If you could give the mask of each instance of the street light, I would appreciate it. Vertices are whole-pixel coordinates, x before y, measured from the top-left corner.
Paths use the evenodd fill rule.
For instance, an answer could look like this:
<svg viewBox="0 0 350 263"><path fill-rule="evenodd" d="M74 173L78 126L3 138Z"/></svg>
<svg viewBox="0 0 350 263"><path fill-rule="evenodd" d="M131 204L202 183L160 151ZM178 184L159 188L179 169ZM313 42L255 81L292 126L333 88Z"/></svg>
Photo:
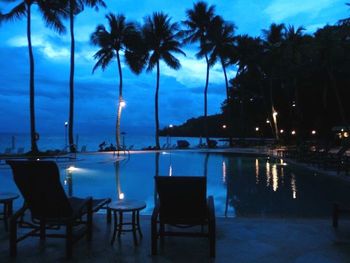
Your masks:
<svg viewBox="0 0 350 263"><path fill-rule="evenodd" d="M311 133L312 135L316 135L316 130L312 130Z"/></svg>
<svg viewBox="0 0 350 263"><path fill-rule="evenodd" d="M123 108L126 106L126 102L122 99L120 102L120 107Z"/></svg>
<svg viewBox="0 0 350 263"><path fill-rule="evenodd" d="M284 132L283 128L282 130L281 128L280 133L283 134Z"/></svg>
<svg viewBox="0 0 350 263"><path fill-rule="evenodd" d="M225 129L228 127L224 124L223 126L222 124L222 128Z"/></svg>
<svg viewBox="0 0 350 263"><path fill-rule="evenodd" d="M296 133L295 129L294 131L293 129L291 132L292 135L295 135Z"/></svg>
<svg viewBox="0 0 350 263"><path fill-rule="evenodd" d="M269 119L267 119L266 122L268 125L270 123Z"/></svg>
<svg viewBox="0 0 350 263"><path fill-rule="evenodd" d="M65 127L65 149L67 149L68 145L67 139L67 135L68 121L65 121L64 125Z"/></svg>
<svg viewBox="0 0 350 263"><path fill-rule="evenodd" d="M257 131L259 131L259 127L255 127L255 131L259 132Z"/></svg>

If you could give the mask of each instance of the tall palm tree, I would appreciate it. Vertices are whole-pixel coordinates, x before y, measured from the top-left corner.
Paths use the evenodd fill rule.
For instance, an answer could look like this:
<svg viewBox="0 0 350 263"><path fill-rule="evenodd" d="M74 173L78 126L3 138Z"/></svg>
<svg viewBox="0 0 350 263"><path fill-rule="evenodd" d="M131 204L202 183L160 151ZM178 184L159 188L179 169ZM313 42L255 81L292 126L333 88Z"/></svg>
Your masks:
<svg viewBox="0 0 350 263"><path fill-rule="evenodd" d="M180 49L181 45L178 39L178 23L171 23L171 19L168 15L161 12L156 12L151 16L147 16L142 29L145 45L149 53L149 56L147 60L147 71L152 71L153 68L156 67L157 80L156 85L155 102L156 142L156 148L160 150L159 137L159 127L158 104L159 85L160 73L160 61L162 60L171 68L176 70L181 67L179 60L172 53L179 53L185 55L185 53Z"/></svg>
<svg viewBox="0 0 350 263"><path fill-rule="evenodd" d="M74 17L78 14L84 10L84 6L95 8L97 11L99 6L106 7L105 1L101 0L68 0L67 7L69 11L70 33L71 40L70 55L70 69L69 90L70 94L69 99L69 111L68 132L69 148L71 152L76 152L76 147L74 143L73 129L74 121L74 81L75 59L75 48L74 25Z"/></svg>
<svg viewBox="0 0 350 263"><path fill-rule="evenodd" d="M121 52L124 52L126 58L126 62L134 73L138 74L141 72L143 63L135 64L133 60L135 57L135 43L141 43L142 38L136 25L131 22L126 22L125 15L115 15L111 13L105 16L108 20L109 30L106 29L104 25L98 25L96 29L91 36L91 40L92 44L99 46L100 50L95 53L94 58L98 60L93 69L93 73L99 66L104 70L111 62L114 58L117 60L119 79L119 86L118 109L116 123L116 143L119 150L120 148L120 128L121 114L124 103L122 94L123 80L121 62L121 57L120 59Z"/></svg>
<svg viewBox="0 0 350 263"><path fill-rule="evenodd" d="M227 100L229 97L229 85L227 75L226 68L232 60L229 58L235 57L235 47L234 49L235 38L234 34L235 24L224 21L222 17L216 15L210 24L208 32L208 41L206 45L208 46L207 50L211 50L209 61L210 65L213 65L219 60L223 70L225 81L226 90L226 94Z"/></svg>
<svg viewBox="0 0 350 263"><path fill-rule="evenodd" d="M204 130L206 138L207 144L209 146L209 140L207 118L207 97L209 81L209 72L210 68L209 57L210 50L206 49L209 47L206 44L208 40L208 33L209 27L211 22L214 17L215 10L215 6L208 6L204 1L199 1L193 5L193 9L188 9L186 12L187 20L182 23L187 29L180 31L184 38L184 43L194 43L199 42L200 46L199 48L199 52L196 54L197 58L205 58L207 66L206 69L206 79L204 91L204 107L205 125Z"/></svg>
<svg viewBox="0 0 350 263"><path fill-rule="evenodd" d="M282 77L281 75L283 71L281 70L282 52L282 42L283 44L285 25L283 24L275 24L271 24L269 29L264 29L263 32L264 39L265 57L265 64L266 72L268 73L268 77L270 85L270 93L271 115L270 119L274 125L275 131L275 138L279 141L279 134L277 120L277 114L278 114L274 100L274 94L273 89L274 85L274 80L278 80L282 83L281 79Z"/></svg>
<svg viewBox="0 0 350 263"><path fill-rule="evenodd" d="M35 126L35 82L34 75L35 71L34 66L34 58L31 37L31 9L32 5L36 4L47 26L52 29L60 33L65 33L65 28L61 21L61 17L67 15L67 14L62 1L56 0L22 0L19 4L14 7L9 13L1 15L1 21L12 21L20 19L26 16L27 20L27 36L29 57L30 75L29 81L30 99L30 125L31 147L31 153L36 154L39 152L37 144L38 136Z"/></svg>

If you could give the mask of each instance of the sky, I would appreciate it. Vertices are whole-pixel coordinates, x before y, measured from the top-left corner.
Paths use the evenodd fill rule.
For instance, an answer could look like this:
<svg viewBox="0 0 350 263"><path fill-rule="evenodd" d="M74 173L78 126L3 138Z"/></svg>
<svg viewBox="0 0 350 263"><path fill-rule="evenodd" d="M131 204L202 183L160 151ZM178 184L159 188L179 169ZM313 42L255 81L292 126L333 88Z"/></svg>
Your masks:
<svg viewBox="0 0 350 263"><path fill-rule="evenodd" d="M92 133L114 134L119 80L116 61L112 63L105 71L98 69L92 75L92 69L95 63L92 55L99 49L89 43L90 36L98 24L107 25L105 15L110 12L124 14L128 20L142 23L144 17L156 11L163 11L171 16L174 23L185 20L185 11L193 6L194 2L186 0L169 1L159 0L105 0L107 7L98 11L87 9L76 17L75 32L76 44L75 105L75 134ZM64 122L68 119L70 39L68 33L60 35L46 28L35 7L32 19L32 39L35 59L36 123L38 133L55 134L64 132ZM334 24L340 19L349 17L350 11L345 4L345 0L213 0L206 3L216 5L216 13L223 16L225 20L232 22L237 26L236 34L248 34L252 36L259 36L262 29L268 28L271 23L283 23L287 25L304 26L309 34L326 24ZM26 32L26 22L24 18L20 21L3 23L0 27L0 133L29 133L29 71ZM186 56L178 55L183 68L177 71L168 68L162 63L160 69L159 118L161 127L180 124L193 117L197 117L203 114L203 95L206 67L205 61L196 59L195 55L198 45L183 46ZM149 134L154 133L154 99L156 80L155 72L134 75L123 62L123 93L126 104L122 118L121 130L131 134L136 133ZM215 65L210 72L208 99L208 114L220 113L221 104L225 98L224 76L220 65ZM0 10L5 13L14 6L0 1ZM234 67L228 70L229 79L235 76ZM68 27L68 20L64 23Z"/></svg>

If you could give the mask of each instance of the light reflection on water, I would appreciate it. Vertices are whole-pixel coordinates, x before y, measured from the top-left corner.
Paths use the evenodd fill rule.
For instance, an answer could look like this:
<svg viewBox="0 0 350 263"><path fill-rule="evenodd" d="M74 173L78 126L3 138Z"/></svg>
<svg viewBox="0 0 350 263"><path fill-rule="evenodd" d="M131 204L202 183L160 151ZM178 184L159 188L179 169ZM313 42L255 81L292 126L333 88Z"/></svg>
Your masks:
<svg viewBox="0 0 350 263"><path fill-rule="evenodd" d="M154 204L155 197L154 188L154 176L188 175L199 176L207 176L207 187L208 195L214 195L216 214L222 216L329 216L332 202L337 201L345 203L348 199L348 184L322 176L315 176L306 171L295 169L290 164L286 166L284 160L270 160L265 157L245 157L226 154L211 154L195 152L175 152L163 154L148 153L132 154L130 158L116 163L113 155L103 154L95 155L87 154L80 157L85 160L72 163L59 163L63 185L69 195L84 197L93 196L97 198L110 197L115 200L120 198L144 200L147 204L147 208L142 213L151 214ZM5 176L0 176L0 184L5 186L9 191L13 190L17 192L13 182L10 170L5 168L0 171ZM74 169L67 169L74 164Z"/></svg>

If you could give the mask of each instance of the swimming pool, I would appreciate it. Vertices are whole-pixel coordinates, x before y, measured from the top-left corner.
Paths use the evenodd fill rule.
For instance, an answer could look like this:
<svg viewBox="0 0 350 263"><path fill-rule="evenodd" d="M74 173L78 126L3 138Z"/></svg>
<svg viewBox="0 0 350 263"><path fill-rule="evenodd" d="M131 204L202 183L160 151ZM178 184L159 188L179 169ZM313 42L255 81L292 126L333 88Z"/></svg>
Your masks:
<svg viewBox="0 0 350 263"><path fill-rule="evenodd" d="M68 194L79 196L110 197L115 200L120 197L143 200L147 203L147 207L142 213L151 214L154 204L154 176L184 175L207 176L208 185L207 192L214 197L217 216L264 216L291 217L321 217L330 216L332 203L336 201L347 203L349 196L349 183L301 169L296 168L287 164L282 160L271 160L266 157L253 157L219 153L208 153L192 151L170 151L172 152L150 153L143 152L133 154L119 162L115 162L115 158L111 153L81 154L76 162L59 162L62 182ZM13 191L18 192L12 180L12 175L8 165L2 165L0 171L0 191ZM20 206L20 200L14 206Z"/></svg>

